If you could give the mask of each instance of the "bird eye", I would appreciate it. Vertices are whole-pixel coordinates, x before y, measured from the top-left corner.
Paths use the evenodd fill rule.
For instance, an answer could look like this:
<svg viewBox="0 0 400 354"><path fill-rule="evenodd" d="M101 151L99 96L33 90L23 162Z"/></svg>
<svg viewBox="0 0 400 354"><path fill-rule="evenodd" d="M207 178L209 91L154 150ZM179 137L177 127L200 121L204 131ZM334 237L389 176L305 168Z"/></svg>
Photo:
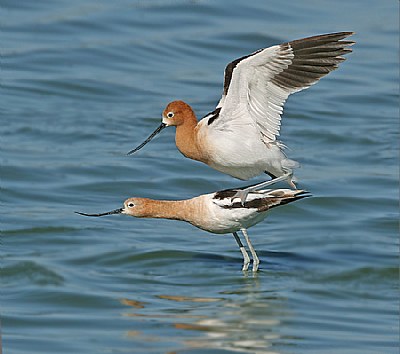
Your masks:
<svg viewBox="0 0 400 354"><path fill-rule="evenodd" d="M132 208L133 206L134 208L134 203L130 202L128 205L128 207Z"/></svg>
<svg viewBox="0 0 400 354"><path fill-rule="evenodd" d="M172 112L168 112L167 115L168 118L173 118L174 117L174 113Z"/></svg>

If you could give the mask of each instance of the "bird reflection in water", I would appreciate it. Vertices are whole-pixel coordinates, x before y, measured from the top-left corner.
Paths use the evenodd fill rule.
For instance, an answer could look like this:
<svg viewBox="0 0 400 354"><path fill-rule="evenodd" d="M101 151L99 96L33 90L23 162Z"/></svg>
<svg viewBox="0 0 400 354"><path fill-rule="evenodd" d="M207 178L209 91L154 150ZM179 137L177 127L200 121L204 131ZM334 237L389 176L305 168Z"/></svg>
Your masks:
<svg viewBox="0 0 400 354"><path fill-rule="evenodd" d="M273 350L267 350L276 342L282 343L283 339L279 329L282 319L287 318L290 314L285 307L285 299L277 297L269 292L260 291L257 277L241 288L209 297L203 296L168 295L164 294L155 296L153 300L149 299L145 302L129 299L124 299L120 302L134 310L126 312L124 316L134 318L141 323L139 325L142 330L133 330L128 332L128 336L141 340L161 342L165 341L166 334L171 342L176 342L178 351L200 348L207 349L232 350L244 353L259 353L268 354L277 353L275 345ZM156 327L163 327L163 335L157 336ZM157 313L151 308L158 308Z"/></svg>

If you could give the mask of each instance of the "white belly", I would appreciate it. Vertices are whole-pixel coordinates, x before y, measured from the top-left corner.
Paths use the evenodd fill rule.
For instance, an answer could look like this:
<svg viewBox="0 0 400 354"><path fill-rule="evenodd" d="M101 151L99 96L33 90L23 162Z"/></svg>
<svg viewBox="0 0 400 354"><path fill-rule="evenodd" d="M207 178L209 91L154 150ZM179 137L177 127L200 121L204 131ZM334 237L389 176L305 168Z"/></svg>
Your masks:
<svg viewBox="0 0 400 354"><path fill-rule="evenodd" d="M262 139L260 132L254 127L250 125L237 126L220 130L210 129L203 120L199 124L199 128L198 132L201 143L201 148L205 150L208 158L207 164L211 167L221 172L243 180L247 180L251 178L262 174L266 172L278 177L292 171L298 165L295 161L288 159L282 150L278 142L265 143Z"/></svg>
<svg viewBox="0 0 400 354"><path fill-rule="evenodd" d="M267 172L277 177L289 172L296 164L291 162L276 144L269 144L269 147L261 141L254 141L249 143L231 142L227 143L219 142L213 142L213 148L212 157L209 165L213 168L219 171L239 179L246 180Z"/></svg>
<svg viewBox="0 0 400 354"><path fill-rule="evenodd" d="M213 202L212 198L214 194L207 195L204 195L200 197L202 201L197 205L202 205L198 213L192 215L190 222L195 226L206 231L218 234L232 233L233 232L238 231L243 228L249 228L263 220L267 215L267 211L261 212L254 208L222 208Z"/></svg>

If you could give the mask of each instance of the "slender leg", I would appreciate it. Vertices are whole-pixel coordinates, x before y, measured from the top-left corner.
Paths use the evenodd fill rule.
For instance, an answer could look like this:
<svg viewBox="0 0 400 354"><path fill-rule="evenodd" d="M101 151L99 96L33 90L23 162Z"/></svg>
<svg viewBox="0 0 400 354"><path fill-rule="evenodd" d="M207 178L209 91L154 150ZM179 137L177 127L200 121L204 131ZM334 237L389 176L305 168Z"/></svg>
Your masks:
<svg viewBox="0 0 400 354"><path fill-rule="evenodd" d="M250 192L257 190L261 190L260 189L274 184L285 180L289 180L289 182L289 183L292 187L296 188L296 187L293 182L288 179L292 178L292 173L288 173L279 177L254 185L238 191L232 198L232 199L236 198L240 198L243 206L249 192Z"/></svg>
<svg viewBox="0 0 400 354"><path fill-rule="evenodd" d="M244 261L242 271L247 271L250 261L250 259L247 252L242 243L237 233L235 232L233 232L233 237L234 235L235 239L239 246L240 250L242 253Z"/></svg>
<svg viewBox="0 0 400 354"><path fill-rule="evenodd" d="M241 231L243 234L245 238L251 253L253 258L253 272L255 272L259 269L258 268L260 262L255 250L253 246L247 233L247 230L243 228Z"/></svg>

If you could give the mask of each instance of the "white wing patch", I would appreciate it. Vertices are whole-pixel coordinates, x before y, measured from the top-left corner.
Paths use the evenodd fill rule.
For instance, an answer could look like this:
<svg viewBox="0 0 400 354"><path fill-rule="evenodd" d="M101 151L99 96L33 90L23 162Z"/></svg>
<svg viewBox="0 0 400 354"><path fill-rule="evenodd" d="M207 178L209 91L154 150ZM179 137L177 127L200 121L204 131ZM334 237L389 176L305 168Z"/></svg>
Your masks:
<svg viewBox="0 0 400 354"><path fill-rule="evenodd" d="M292 62L293 54L290 47L282 49L280 46L273 46L260 51L237 63L232 72L232 77L226 97L218 104L222 105L220 113L219 122L216 120L215 129L221 128L226 129L228 125L236 125L255 124L265 142L273 142L279 134L281 122L281 115L283 111L283 106L290 93L290 91L276 85L272 81L273 77L277 75L289 67Z"/></svg>
<svg viewBox="0 0 400 354"><path fill-rule="evenodd" d="M283 51L278 50L278 56L265 64L259 66L254 69L254 79L248 82L247 97L247 105L250 116L255 120L262 136L273 142L279 133L281 122L281 115L283 112L283 106L287 98L290 93L270 81L266 81L265 78L279 74L291 64L293 56L291 49Z"/></svg>

